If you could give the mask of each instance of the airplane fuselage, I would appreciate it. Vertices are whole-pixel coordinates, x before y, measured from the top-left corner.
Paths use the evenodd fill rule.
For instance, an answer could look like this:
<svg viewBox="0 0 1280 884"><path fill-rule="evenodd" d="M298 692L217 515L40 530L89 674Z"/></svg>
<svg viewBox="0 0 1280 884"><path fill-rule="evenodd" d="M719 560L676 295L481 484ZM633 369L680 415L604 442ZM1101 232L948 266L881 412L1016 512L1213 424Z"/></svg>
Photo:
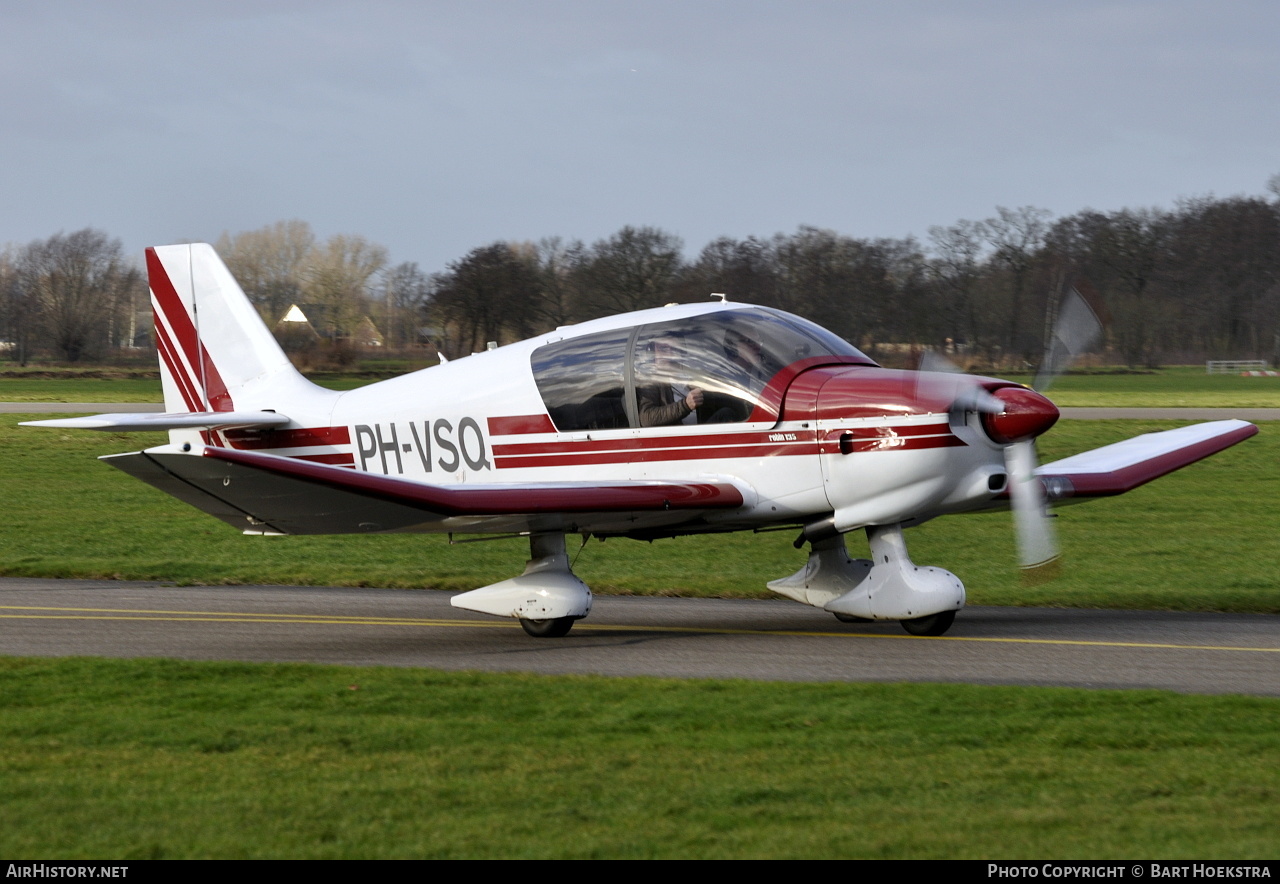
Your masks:
<svg viewBox="0 0 1280 884"><path fill-rule="evenodd" d="M271 453L371 474L446 486L554 483L667 481L731 483L743 493L742 507L700 514L670 513L631 514L594 529L594 533L651 536L673 530L722 531L810 521L830 513L836 530L909 521L986 505L1006 489L1002 448L984 431L979 415L950 410L950 402L921 384L921 373L883 369L843 342L817 353L829 339L808 340L780 325L805 321L749 306L715 304L674 306L590 322L343 393L323 392L292 402L279 400L279 390L247 386L237 395L236 410L272 409L294 419L288 429L175 432L173 439ZM642 426L643 390L651 375L705 388L718 406L660 426ZM762 336L775 351L755 382L743 381L723 352L728 334ZM682 333L688 362L646 370L645 340ZM569 357L587 377L561 383L537 370L548 352L575 346L587 342ZM425 520L416 530L484 529L475 520ZM588 384L605 369L616 377ZM992 380L991 389L1014 386Z"/></svg>

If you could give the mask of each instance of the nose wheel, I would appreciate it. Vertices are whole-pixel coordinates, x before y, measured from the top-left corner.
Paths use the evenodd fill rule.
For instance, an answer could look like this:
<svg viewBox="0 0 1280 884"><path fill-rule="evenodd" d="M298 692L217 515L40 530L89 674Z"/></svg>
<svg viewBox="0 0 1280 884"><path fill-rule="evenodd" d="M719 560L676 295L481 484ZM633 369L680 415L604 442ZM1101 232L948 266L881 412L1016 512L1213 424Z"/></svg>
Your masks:
<svg viewBox="0 0 1280 884"><path fill-rule="evenodd" d="M900 621L905 630L912 635L921 636L940 636L946 633L953 623L956 615L956 611L945 611L932 615L914 619Z"/></svg>
<svg viewBox="0 0 1280 884"><path fill-rule="evenodd" d="M523 619L519 621L525 632L532 637L557 638L567 636L576 618L568 617L559 618L539 620Z"/></svg>
<svg viewBox="0 0 1280 884"><path fill-rule="evenodd" d="M900 621L905 630L912 635L923 636L940 636L946 633L954 621L956 612L948 611L925 617ZM866 623L877 622L872 619L841 613L833 614L837 620L844 623Z"/></svg>
<svg viewBox="0 0 1280 884"><path fill-rule="evenodd" d="M908 555L900 524L866 527L872 559L852 559L848 554L843 535L813 541L810 555L805 567L792 576L770 582L769 588L798 601L825 609L845 623L898 620L910 635L941 636L952 626L957 611L964 606L965 596L963 585L952 573L939 568L915 565Z"/></svg>

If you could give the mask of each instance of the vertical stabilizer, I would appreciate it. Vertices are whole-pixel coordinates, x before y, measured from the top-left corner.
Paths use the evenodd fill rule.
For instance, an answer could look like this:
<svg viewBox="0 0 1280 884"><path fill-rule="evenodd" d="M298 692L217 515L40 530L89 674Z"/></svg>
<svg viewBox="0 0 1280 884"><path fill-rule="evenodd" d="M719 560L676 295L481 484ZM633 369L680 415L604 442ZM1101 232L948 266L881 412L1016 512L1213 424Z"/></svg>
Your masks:
<svg viewBox="0 0 1280 884"><path fill-rule="evenodd" d="M166 412L232 411L238 408L253 408L264 392L284 386L299 392L311 386L297 372L213 248L207 244L184 244L147 248L146 258Z"/></svg>

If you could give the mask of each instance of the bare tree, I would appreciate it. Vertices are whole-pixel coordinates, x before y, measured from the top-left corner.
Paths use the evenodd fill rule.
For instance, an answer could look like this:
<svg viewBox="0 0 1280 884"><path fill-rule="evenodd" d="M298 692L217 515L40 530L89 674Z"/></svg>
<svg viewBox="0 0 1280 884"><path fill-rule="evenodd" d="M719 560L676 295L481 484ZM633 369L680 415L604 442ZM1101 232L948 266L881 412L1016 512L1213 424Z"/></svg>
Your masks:
<svg viewBox="0 0 1280 884"><path fill-rule="evenodd" d="M781 295L776 252L772 242L753 237L740 241L723 236L706 245L694 265L688 269L684 287L691 298L705 298L712 292L723 292L732 300L785 308Z"/></svg>
<svg viewBox="0 0 1280 884"><path fill-rule="evenodd" d="M321 306L324 316L318 318L325 333L337 340L350 339L367 314L369 297L375 276L388 264L387 249L354 235L336 235L309 253L303 275L303 296L308 303Z"/></svg>
<svg viewBox="0 0 1280 884"><path fill-rule="evenodd" d="M0 339L5 345L4 349L7 356L22 365L26 365L30 354L30 345L33 334L31 317L32 306L29 289L23 285L18 269L19 251L13 248L7 248L0 256Z"/></svg>
<svg viewBox="0 0 1280 884"><path fill-rule="evenodd" d="M1024 336L1023 321L1031 273L1037 254L1043 245L1051 216L1050 211L1029 206L1016 209L997 207L997 216L986 220L984 225L996 264L1003 266L1008 282L1007 325L1004 345L1009 352L1020 352L1029 357L1040 347L1039 334L1033 338Z"/></svg>
<svg viewBox="0 0 1280 884"><path fill-rule="evenodd" d="M772 242L777 259L780 304L786 309L818 321L846 339L860 346L867 346L896 337L892 324L896 291L892 273L893 253L897 248L892 240L865 241L841 235L833 231L805 226L792 235L777 235Z"/></svg>
<svg viewBox="0 0 1280 884"><path fill-rule="evenodd" d="M127 312L133 309L134 296L142 283L141 273L123 259L120 242L97 230L85 229L68 234L58 234L46 240L34 241L22 250L16 263L16 298L24 304L28 320L32 320L41 340L65 360L73 362L100 355L107 349L120 343L116 338L122 328L128 327Z"/></svg>
<svg viewBox="0 0 1280 884"><path fill-rule="evenodd" d="M305 268L315 245L315 237L307 223L299 220L277 222L259 229L231 235L224 233L214 246L269 326L279 321L287 309L301 298Z"/></svg>
<svg viewBox="0 0 1280 884"><path fill-rule="evenodd" d="M682 253L683 243L679 237L656 228L627 226L608 239L599 241L592 246L582 272L583 312L590 317L659 306L670 300L683 265Z"/></svg>
<svg viewBox="0 0 1280 884"><path fill-rule="evenodd" d="M449 347L455 355L478 351L489 341L501 341L508 330L517 336L523 336L535 320L539 298L539 275L528 249L517 250L505 242L496 242L491 245L475 249L459 261L451 263L447 272L435 278L436 288L433 306L440 320L451 328Z"/></svg>
<svg viewBox="0 0 1280 884"><path fill-rule="evenodd" d="M971 344L981 343L978 300L978 287L982 272L982 260L987 236L983 223L963 219L948 227L932 226L929 231L935 257L930 264L930 271L942 302L944 337Z"/></svg>
<svg viewBox="0 0 1280 884"><path fill-rule="evenodd" d="M542 238L535 248L535 254L540 292L540 318L547 328L552 328L569 324L577 318L576 309L582 299L578 284L583 277L582 269L587 260L585 247L580 240L564 241L560 236Z"/></svg>
<svg viewBox="0 0 1280 884"><path fill-rule="evenodd" d="M384 317L384 331L388 347L395 348L416 342L418 338L417 330L432 294L431 279L421 270L416 262L404 262L391 268L384 274L381 290Z"/></svg>

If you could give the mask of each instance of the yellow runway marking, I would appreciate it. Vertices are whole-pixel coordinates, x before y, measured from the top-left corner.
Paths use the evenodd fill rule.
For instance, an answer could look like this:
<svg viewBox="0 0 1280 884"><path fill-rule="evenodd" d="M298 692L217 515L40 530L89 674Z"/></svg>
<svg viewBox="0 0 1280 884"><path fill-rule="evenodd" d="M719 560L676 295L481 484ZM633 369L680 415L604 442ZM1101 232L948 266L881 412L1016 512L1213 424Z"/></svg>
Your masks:
<svg viewBox="0 0 1280 884"><path fill-rule="evenodd" d="M499 628L511 628L517 625L514 620L496 619L492 621L287 614L265 613L41 607L29 606L0 606L0 611L25 613L0 613L0 619L189 622L263 623L334 625ZM1280 653L1280 648L1088 640L952 636L930 637L902 634L665 626L577 624L574 630L594 632L654 632L717 635L752 635L767 636L886 639L916 641L965 642L1065 646Z"/></svg>

